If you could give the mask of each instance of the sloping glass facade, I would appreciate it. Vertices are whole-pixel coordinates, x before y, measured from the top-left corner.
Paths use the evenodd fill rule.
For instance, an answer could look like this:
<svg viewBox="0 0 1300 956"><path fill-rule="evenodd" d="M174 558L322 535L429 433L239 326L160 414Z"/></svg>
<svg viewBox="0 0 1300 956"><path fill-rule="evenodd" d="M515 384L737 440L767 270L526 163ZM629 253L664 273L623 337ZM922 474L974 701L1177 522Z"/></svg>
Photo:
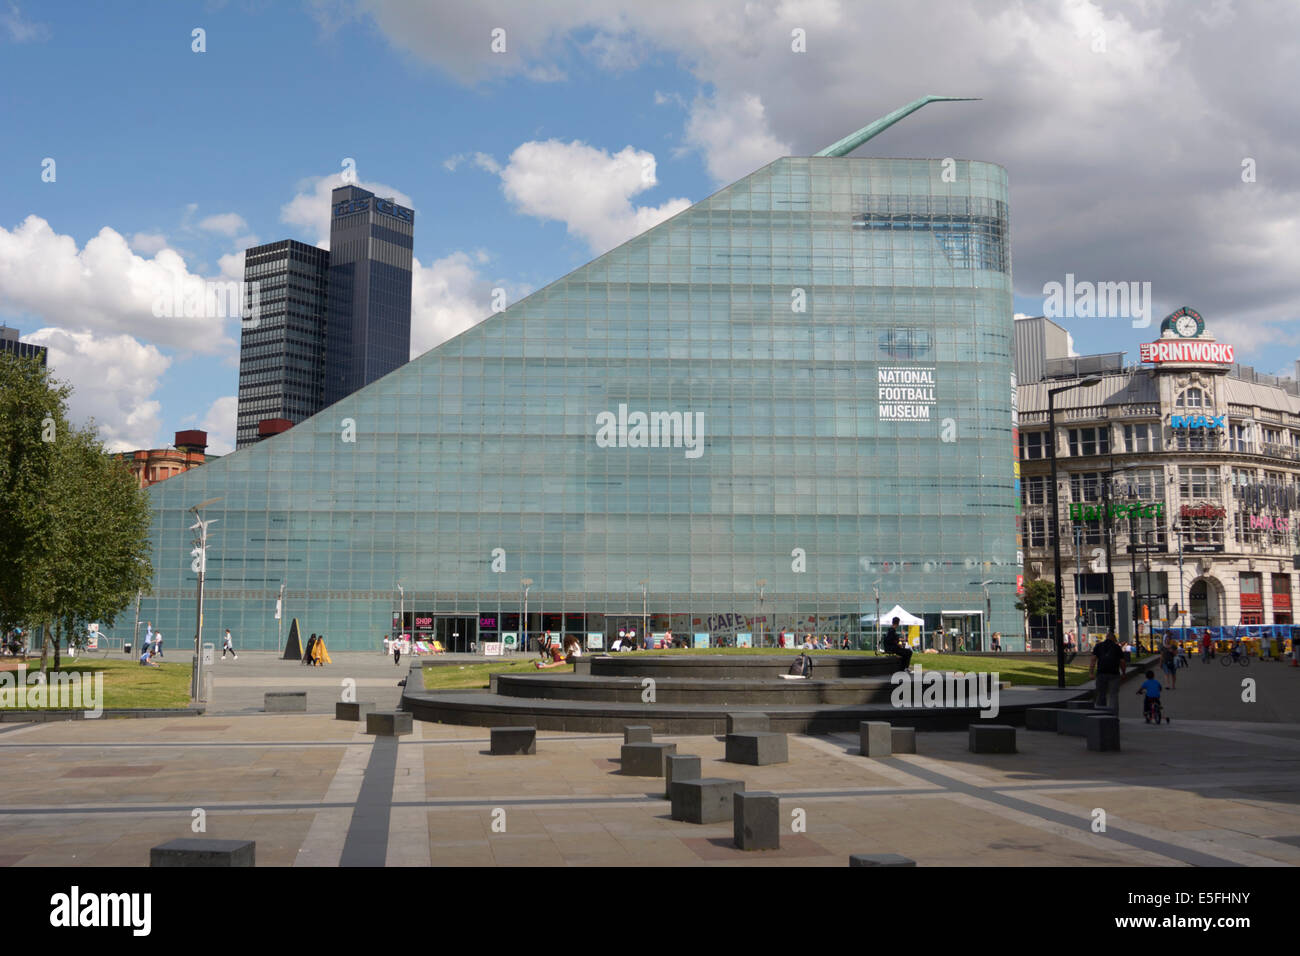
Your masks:
<svg viewBox="0 0 1300 956"><path fill-rule="evenodd" d="M342 649L376 649L402 607L407 628L429 629L453 647L522 631L523 579L529 579L527 630L612 636L622 627L724 638L786 630L855 637L879 587L883 610L898 602L914 614L982 613L987 585L994 629L1018 635L1011 390L1012 297L1005 170L985 162L788 157L767 166L506 309L284 433L153 487L155 586L140 613L180 641L195 633L188 508L211 497L205 641L229 626L243 649L276 645L275 598L286 585L285 615Z"/></svg>

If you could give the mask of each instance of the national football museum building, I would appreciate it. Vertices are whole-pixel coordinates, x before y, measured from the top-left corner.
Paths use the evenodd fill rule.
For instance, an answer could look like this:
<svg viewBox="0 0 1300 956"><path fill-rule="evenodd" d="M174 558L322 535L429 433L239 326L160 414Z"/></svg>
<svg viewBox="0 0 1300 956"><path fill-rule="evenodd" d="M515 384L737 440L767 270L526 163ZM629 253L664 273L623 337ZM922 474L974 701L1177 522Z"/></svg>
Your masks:
<svg viewBox="0 0 1300 956"><path fill-rule="evenodd" d="M380 650L383 635L401 629L436 639L453 651L575 634L588 647L607 647L619 631L672 635L700 645L767 643L785 631L857 642L875 635L874 615L897 604L974 648L1002 630L1006 650L1018 647L1023 615L1015 609L1020 573L1007 174L999 165L966 160L849 158L861 135L811 157L779 159L578 269L286 431L152 487L154 580L139 613L178 642L194 636L198 561L192 554L195 514L207 521L204 641L230 628L241 651L278 645L277 600L283 595L283 621L326 636L331 649Z"/></svg>

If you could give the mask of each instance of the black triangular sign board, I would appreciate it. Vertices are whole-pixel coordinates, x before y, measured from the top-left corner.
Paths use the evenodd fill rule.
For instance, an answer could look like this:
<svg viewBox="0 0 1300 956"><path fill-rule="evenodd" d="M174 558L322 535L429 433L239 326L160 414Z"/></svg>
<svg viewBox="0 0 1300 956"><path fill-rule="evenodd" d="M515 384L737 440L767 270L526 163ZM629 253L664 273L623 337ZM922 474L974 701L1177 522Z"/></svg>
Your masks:
<svg viewBox="0 0 1300 956"><path fill-rule="evenodd" d="M295 617L292 622L287 642L283 654L282 659L287 660L301 660L303 655L298 622Z"/></svg>

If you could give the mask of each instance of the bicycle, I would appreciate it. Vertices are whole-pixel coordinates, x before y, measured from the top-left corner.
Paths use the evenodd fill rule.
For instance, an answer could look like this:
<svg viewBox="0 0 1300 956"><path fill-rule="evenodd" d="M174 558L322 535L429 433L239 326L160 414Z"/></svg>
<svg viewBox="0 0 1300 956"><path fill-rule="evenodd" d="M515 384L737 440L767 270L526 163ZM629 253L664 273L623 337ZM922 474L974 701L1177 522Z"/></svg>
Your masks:
<svg viewBox="0 0 1300 956"><path fill-rule="evenodd" d="M1244 650L1238 655L1234 656L1231 652L1221 655L1220 659L1223 666L1227 667L1231 666L1234 662L1244 667L1249 666L1249 656Z"/></svg>

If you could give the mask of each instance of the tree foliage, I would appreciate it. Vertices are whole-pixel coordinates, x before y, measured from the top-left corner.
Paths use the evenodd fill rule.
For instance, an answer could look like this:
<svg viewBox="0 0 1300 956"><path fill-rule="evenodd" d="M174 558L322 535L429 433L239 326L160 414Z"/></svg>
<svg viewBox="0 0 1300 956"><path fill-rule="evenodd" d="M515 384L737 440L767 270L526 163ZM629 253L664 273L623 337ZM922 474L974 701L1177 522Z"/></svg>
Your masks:
<svg viewBox="0 0 1300 956"><path fill-rule="evenodd" d="M7 629L20 624L38 627L44 652L52 627L71 642L81 639L90 621L112 626L115 618L152 579L148 535L151 515L147 496L125 465L107 454L92 427L77 429L67 422L66 402L71 388L55 381L38 362L0 353L0 627ZM53 643L58 665L58 639Z"/></svg>
<svg viewBox="0 0 1300 956"><path fill-rule="evenodd" d="M1030 618L1049 616L1056 612L1056 600L1054 583L1044 579L1039 579L1027 582L1022 600L1018 601L1016 605L1017 609L1027 613Z"/></svg>

